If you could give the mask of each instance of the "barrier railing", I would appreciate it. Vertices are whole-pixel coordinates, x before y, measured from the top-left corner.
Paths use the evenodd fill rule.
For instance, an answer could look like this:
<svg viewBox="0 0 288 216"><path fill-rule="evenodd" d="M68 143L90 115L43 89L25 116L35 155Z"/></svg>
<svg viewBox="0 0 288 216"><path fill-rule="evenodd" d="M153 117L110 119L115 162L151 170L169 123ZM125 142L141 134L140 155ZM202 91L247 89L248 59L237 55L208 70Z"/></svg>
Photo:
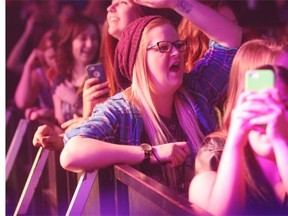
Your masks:
<svg viewBox="0 0 288 216"><path fill-rule="evenodd" d="M8 179L10 174L16 158L17 156L23 140L23 138L28 126L29 120L23 119L21 119L18 124L16 131L14 135L8 151L6 157L6 182Z"/></svg>
<svg viewBox="0 0 288 216"><path fill-rule="evenodd" d="M15 215L22 215L27 213L30 204L35 191L44 168L49 155L50 150L46 150L42 148L39 148L35 159L33 165L31 169L23 190L16 208L14 214Z"/></svg>
<svg viewBox="0 0 288 216"><path fill-rule="evenodd" d="M96 171L87 172L83 173L78 181L77 186L67 210L66 215L81 215L89 211L97 208L97 212L101 215L166 215L196 215L195 207L184 197L153 179L128 165L115 165L114 167ZM13 215L26 214L41 176L48 174L43 172L50 151L40 148L36 156L18 203ZM29 121L22 119L19 123L12 142L6 157L6 182L22 142ZM94 194L89 198L93 186L96 180L97 195ZM86 204L89 199L95 200L91 202L97 203L98 207ZM58 186L59 182L55 181L53 186ZM56 208L60 208L56 198ZM61 185L61 187L66 187L66 185Z"/></svg>

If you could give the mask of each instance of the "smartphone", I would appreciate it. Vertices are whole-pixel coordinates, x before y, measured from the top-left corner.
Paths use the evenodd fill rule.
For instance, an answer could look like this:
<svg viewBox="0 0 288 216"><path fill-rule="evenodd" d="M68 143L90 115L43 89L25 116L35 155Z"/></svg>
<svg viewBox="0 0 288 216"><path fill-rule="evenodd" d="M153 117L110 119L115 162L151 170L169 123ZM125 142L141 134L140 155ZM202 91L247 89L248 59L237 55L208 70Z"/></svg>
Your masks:
<svg viewBox="0 0 288 216"><path fill-rule="evenodd" d="M86 68L87 74L88 72L88 77L91 78L98 78L101 84L102 83L106 81L106 77L103 65L102 63L97 63L95 64L87 65Z"/></svg>
<svg viewBox="0 0 288 216"><path fill-rule="evenodd" d="M274 87L275 77L274 73L272 70L268 69L257 69L255 70L250 70L246 72L245 77L245 91L258 91L269 88L273 88Z"/></svg>

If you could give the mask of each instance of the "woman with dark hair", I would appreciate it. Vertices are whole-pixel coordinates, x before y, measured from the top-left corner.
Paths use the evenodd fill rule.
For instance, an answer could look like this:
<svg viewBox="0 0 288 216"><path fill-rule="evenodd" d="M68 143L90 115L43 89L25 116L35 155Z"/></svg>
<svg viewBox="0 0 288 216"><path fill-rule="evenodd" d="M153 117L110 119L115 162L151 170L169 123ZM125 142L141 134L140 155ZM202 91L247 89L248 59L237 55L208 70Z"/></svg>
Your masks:
<svg viewBox="0 0 288 216"><path fill-rule="evenodd" d="M97 24L91 19L82 15L76 15L68 19L62 26L59 31L58 38L58 45L56 55L56 62L60 74L55 83L55 89L53 97L55 113L55 116L59 124L61 124L66 121L72 119L74 114L81 116L82 114L82 97L79 97L78 90L83 84L87 76L86 67L89 64L97 62L99 58L100 42L100 33ZM103 94L109 91L107 83L104 87Z"/></svg>

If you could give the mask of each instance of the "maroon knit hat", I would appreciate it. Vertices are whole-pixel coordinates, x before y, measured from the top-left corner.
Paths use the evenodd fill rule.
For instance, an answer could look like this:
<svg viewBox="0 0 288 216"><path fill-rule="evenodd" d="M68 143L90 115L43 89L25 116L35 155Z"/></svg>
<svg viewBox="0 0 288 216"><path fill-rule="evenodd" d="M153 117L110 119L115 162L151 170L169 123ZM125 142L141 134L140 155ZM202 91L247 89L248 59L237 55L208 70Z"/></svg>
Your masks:
<svg viewBox="0 0 288 216"><path fill-rule="evenodd" d="M136 58L139 47L139 44L142 37L142 33L145 27L153 20L157 18L162 18L158 14L153 16L145 16L137 19L128 25L121 35L116 48L115 53L114 61L115 75L116 83L121 89L125 89L131 85L133 67L135 63Z"/></svg>

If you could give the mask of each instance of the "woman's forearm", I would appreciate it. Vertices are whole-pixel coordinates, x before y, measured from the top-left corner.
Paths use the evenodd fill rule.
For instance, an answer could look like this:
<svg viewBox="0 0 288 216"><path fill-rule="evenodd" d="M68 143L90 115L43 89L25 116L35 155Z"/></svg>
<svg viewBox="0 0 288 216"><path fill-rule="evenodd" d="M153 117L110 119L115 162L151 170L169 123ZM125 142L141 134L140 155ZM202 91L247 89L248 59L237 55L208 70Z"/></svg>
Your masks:
<svg viewBox="0 0 288 216"><path fill-rule="evenodd" d="M234 48L239 47L241 43L242 37L242 31L241 27L234 22L221 15L221 14L209 7L195 0L179 0L175 9L181 15L189 20L199 28L211 39L215 41L224 46Z"/></svg>
<svg viewBox="0 0 288 216"><path fill-rule="evenodd" d="M116 164L123 163L132 165L141 163L144 158L144 154L142 150L137 146L115 144L109 143L99 140L79 136L75 136L68 141L65 145L60 157L60 162L63 168L75 172L81 172L87 170L91 170L103 168Z"/></svg>

